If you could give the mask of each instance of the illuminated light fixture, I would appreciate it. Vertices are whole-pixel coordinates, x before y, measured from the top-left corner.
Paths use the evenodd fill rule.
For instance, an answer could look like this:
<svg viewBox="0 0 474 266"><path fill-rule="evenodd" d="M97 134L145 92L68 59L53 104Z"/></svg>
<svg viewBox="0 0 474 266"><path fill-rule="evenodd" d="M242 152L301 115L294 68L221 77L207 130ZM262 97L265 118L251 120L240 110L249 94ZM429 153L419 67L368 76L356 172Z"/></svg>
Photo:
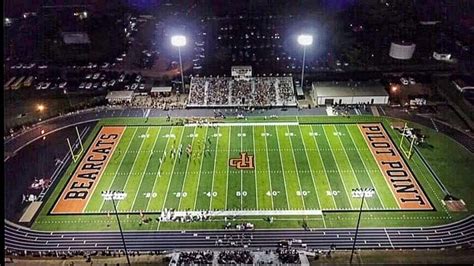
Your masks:
<svg viewBox="0 0 474 266"><path fill-rule="evenodd" d="M174 46L178 47L182 47L186 45L186 37L182 35L176 35L171 37L171 44Z"/></svg>
<svg viewBox="0 0 474 266"><path fill-rule="evenodd" d="M300 45L307 46L311 45L313 42L313 37L312 35L302 34L303 35L299 35L297 40Z"/></svg>

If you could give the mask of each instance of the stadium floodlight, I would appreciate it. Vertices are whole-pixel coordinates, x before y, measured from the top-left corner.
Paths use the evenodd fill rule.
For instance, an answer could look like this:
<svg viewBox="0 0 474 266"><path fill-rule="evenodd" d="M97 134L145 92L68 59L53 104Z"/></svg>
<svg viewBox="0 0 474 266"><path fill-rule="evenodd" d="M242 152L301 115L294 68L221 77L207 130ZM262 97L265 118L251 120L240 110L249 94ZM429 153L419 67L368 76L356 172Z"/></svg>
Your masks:
<svg viewBox="0 0 474 266"><path fill-rule="evenodd" d="M172 45L178 47L182 47L186 45L186 37L182 35L176 35L171 37L171 41Z"/></svg>
<svg viewBox="0 0 474 266"><path fill-rule="evenodd" d="M301 89L303 89L304 85L304 75L305 63L305 59L306 47L312 44L313 42L313 36L311 35L305 34L301 34L303 35L299 35L297 39L298 43L303 46L303 59L302 66L301 85Z"/></svg>
<svg viewBox="0 0 474 266"><path fill-rule="evenodd" d="M176 47L178 47L179 60L180 66L181 79L182 87L182 91L184 94L184 77L182 65L181 50L180 52L181 48L182 47L186 45L186 37L182 35L176 35L171 37L171 44Z"/></svg>
<svg viewBox="0 0 474 266"><path fill-rule="evenodd" d="M359 213L354 239L350 260L350 264L352 264L353 256L357 239L360 223L363 205L364 204L364 200L366 197L370 198L374 196L375 194L375 189L373 188L356 188L352 190L352 196L358 198L362 198L360 207L359 212Z"/></svg>
<svg viewBox="0 0 474 266"><path fill-rule="evenodd" d="M305 34L301 34L303 35L299 35L297 41L298 39L298 43L303 46L308 46L312 44L313 42L313 36L311 35Z"/></svg>
<svg viewBox="0 0 474 266"><path fill-rule="evenodd" d="M101 194L105 201L109 201L108 200L112 201L116 217L121 235L125 253L127 259L128 265L131 265L126 245L125 240L122 229L118 213L115 202L115 200L124 200L127 195L128 194L122 191L102 191L102 193Z"/></svg>

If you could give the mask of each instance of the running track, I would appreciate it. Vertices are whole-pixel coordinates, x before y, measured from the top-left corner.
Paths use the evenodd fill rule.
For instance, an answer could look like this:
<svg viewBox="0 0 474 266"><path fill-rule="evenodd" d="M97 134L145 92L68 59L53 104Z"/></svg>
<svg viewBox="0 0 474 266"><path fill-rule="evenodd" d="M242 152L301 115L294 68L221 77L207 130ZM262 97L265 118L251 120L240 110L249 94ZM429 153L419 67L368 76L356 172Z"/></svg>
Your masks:
<svg viewBox="0 0 474 266"><path fill-rule="evenodd" d="M247 231L225 230L206 230L181 232L177 231L130 231L124 233L128 250L145 251L199 249L207 249L216 248L216 242L218 238L223 239L224 234L239 243L238 236L245 235L243 243L252 249L263 248L276 248L279 240L298 239L309 248L322 249L328 249L331 244L335 244L338 249L350 249L352 246L355 229L316 229L312 231L296 230L261 230ZM368 228L360 229L356 247L366 249L434 249L471 246L474 242L474 215L454 223L439 226L420 228ZM6 221L5 228L5 247L21 251L25 250L32 251L65 251L82 250L87 251L120 250L123 246L119 232L43 232L31 230ZM225 249L230 246L221 246Z"/></svg>

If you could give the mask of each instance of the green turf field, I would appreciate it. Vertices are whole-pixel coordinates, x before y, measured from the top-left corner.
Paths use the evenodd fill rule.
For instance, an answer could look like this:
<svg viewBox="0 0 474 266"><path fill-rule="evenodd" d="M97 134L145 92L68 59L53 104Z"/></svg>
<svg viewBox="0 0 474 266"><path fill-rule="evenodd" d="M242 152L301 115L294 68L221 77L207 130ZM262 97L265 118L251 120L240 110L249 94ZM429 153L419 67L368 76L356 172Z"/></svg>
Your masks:
<svg viewBox="0 0 474 266"><path fill-rule="evenodd" d="M359 210L360 198L353 197L351 193L353 189L370 187L375 188L375 196L365 199L364 208L372 210L395 210L399 207L386 181L361 134L357 124L334 124L300 125L293 123L270 124L258 123L251 125L229 123L224 126L149 126L127 126L118 146L100 179L84 211L86 213L104 213L113 211L112 201L103 200L102 191L123 191L128 195L117 203L118 212L138 213L143 212L159 212L164 209L207 211L213 210ZM238 169L229 163L232 158L239 159L241 151L253 157L253 169ZM190 156L184 151L189 144L193 151ZM177 151L181 144L183 152L179 155Z"/></svg>
<svg viewBox="0 0 474 266"><path fill-rule="evenodd" d="M49 213L78 163L71 164L43 207L32 228L43 230L77 230L112 229L116 228L107 214L114 210L111 201L104 201L101 192L108 190L125 191L127 195L124 200L117 201L118 212L123 213L123 225L126 230L143 229L174 229L221 228L224 218L218 217L206 222L184 223L164 223L154 222L138 226L140 211L154 218L164 209L204 211L208 210L253 212L251 216L237 217L237 221L251 221L259 227L282 228L300 227L303 219L312 227L340 227L353 226L362 200L351 195L352 188L372 187L376 190L373 198L366 198L363 208L370 211L363 216L363 226L416 226L445 223L467 215L449 213L442 204L443 193L417 153L409 160L404 156L418 182L434 207L432 211L407 211L401 210L389 185L378 166L356 123L382 122L394 143L399 144L400 137L392 130L385 119L370 117L340 118L308 118L282 118L271 122L258 118L247 121L225 120L226 125L217 127L178 126L161 120L147 123L133 119L108 119L101 121L84 143L86 147L93 141L102 126L122 125L126 128L82 215L62 215ZM253 158L253 169L238 169L230 164L230 159L239 159L242 151ZM272 225L263 220L259 212L271 210L280 212ZM298 215L290 211L314 210L322 211L323 215ZM178 155L171 156L171 151L178 148L181 143L184 148L180 159ZM185 150L189 143L192 148L192 154L188 159ZM432 161L441 156L437 153L432 153Z"/></svg>

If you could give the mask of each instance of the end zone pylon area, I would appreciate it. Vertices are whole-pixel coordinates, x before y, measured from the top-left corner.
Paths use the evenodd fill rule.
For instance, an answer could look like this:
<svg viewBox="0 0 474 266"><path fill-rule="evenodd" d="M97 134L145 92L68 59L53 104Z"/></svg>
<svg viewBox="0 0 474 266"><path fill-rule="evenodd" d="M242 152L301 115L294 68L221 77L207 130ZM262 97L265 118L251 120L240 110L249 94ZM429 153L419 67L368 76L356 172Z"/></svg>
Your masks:
<svg viewBox="0 0 474 266"><path fill-rule="evenodd" d="M71 155L72 158L74 162L78 162L77 161L80 157L84 149L83 146L82 140L77 127L75 127L78 138L79 146L80 144L80 149L78 154L74 154L74 150L77 146L77 143L74 148L73 146L72 148L69 138L66 138L69 148Z"/></svg>
<svg viewBox="0 0 474 266"><path fill-rule="evenodd" d="M406 122L405 125L403 129L403 131L400 142L400 148L405 154L408 158L410 160L413 153L413 147L417 137L416 136L416 135L412 133L413 128L408 128ZM409 147L407 148L403 146L403 141L406 137L409 141Z"/></svg>

